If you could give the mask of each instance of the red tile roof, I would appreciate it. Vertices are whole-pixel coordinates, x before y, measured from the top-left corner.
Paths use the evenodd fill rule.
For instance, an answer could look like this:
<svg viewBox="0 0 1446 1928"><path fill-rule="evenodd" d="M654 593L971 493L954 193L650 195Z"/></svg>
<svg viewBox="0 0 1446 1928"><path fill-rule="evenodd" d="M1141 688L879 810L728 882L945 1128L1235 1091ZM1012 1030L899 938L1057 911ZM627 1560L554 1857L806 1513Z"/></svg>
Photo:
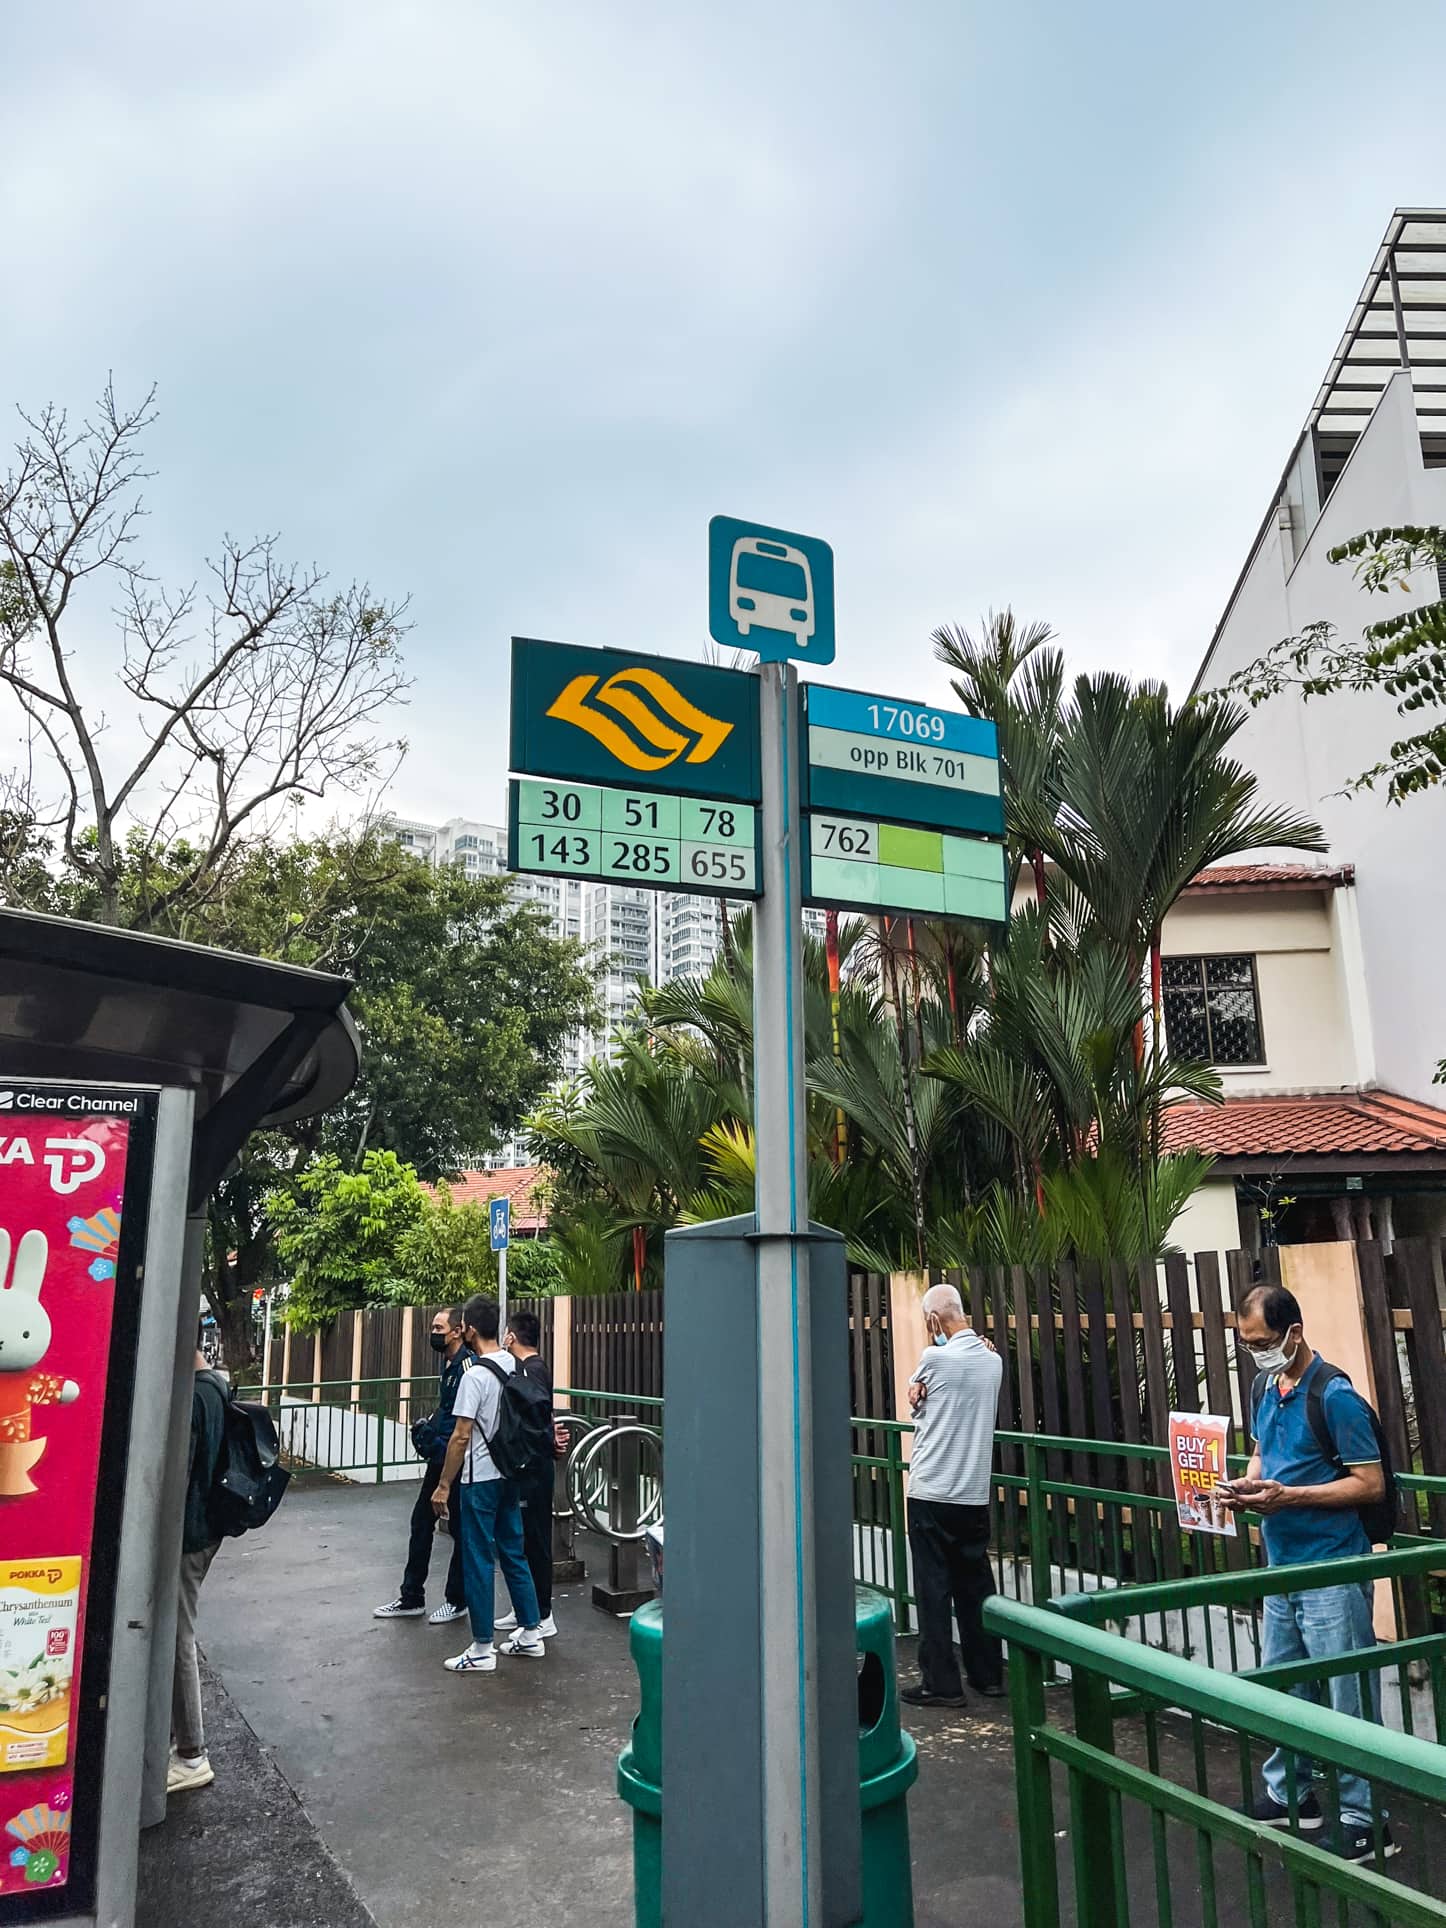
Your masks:
<svg viewBox="0 0 1446 1928"><path fill-rule="evenodd" d="M1209 894L1219 892L1250 890L1329 890L1354 884L1354 869L1352 865L1317 867L1305 864L1261 864L1219 864L1202 871L1187 888L1186 894Z"/></svg>
<svg viewBox="0 0 1446 1928"><path fill-rule="evenodd" d="M548 1223L546 1204L538 1192L545 1176L541 1167L530 1165L485 1171L468 1171L448 1186L454 1202L476 1201L484 1205L494 1198L506 1197L511 1200L511 1226L515 1236L536 1236L546 1232Z"/></svg>
<svg viewBox="0 0 1446 1928"><path fill-rule="evenodd" d="M1229 1099L1219 1106L1191 1102L1170 1108L1163 1121L1163 1137L1167 1150L1198 1149L1228 1161L1245 1158L1315 1156L1389 1159L1404 1154L1435 1154L1446 1165L1446 1112L1384 1091L1364 1093Z"/></svg>

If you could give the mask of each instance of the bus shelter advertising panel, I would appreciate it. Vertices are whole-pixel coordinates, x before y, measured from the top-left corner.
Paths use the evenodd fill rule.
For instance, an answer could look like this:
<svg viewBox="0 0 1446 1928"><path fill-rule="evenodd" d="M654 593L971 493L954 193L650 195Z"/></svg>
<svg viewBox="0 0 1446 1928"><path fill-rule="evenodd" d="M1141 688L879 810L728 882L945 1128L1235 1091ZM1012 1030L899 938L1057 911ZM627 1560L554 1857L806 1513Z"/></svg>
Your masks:
<svg viewBox="0 0 1446 1928"><path fill-rule="evenodd" d="M0 1079L0 1923L40 1921L93 1906L105 1700L155 1101L154 1094L51 1085L7 1085Z"/></svg>

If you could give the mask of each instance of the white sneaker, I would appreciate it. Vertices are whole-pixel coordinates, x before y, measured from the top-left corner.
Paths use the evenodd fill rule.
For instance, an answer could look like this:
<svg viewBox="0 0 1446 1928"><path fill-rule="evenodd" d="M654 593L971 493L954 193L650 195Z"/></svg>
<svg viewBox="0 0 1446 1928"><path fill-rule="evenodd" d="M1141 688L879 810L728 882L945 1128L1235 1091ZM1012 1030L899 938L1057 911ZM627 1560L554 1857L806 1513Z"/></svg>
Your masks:
<svg viewBox="0 0 1446 1928"><path fill-rule="evenodd" d="M215 1778L213 1769L206 1755L189 1759L175 1755L168 1764L166 1788L167 1795L202 1788L212 1784Z"/></svg>
<svg viewBox="0 0 1446 1928"><path fill-rule="evenodd" d="M430 1612L427 1617L430 1625L447 1625L466 1616L467 1608L445 1603Z"/></svg>
<svg viewBox="0 0 1446 1928"><path fill-rule="evenodd" d="M519 1630L501 1644L499 1651L504 1655L537 1659L545 1657L546 1649L538 1627Z"/></svg>
<svg viewBox="0 0 1446 1928"><path fill-rule="evenodd" d="M444 1660L443 1666L452 1673L492 1672L496 1670L497 1661L496 1652L491 1643L479 1649L474 1642L465 1652Z"/></svg>
<svg viewBox="0 0 1446 1928"><path fill-rule="evenodd" d="M511 1632L516 1630L518 1624L515 1610L494 1618L494 1630L500 1632ZM538 1631L544 1639L557 1637L557 1629L554 1617L550 1614L540 1622Z"/></svg>
<svg viewBox="0 0 1446 1928"><path fill-rule="evenodd" d="M380 1619L403 1618L422 1618L426 1610L422 1606L410 1607L399 1598L374 1610L374 1617Z"/></svg>

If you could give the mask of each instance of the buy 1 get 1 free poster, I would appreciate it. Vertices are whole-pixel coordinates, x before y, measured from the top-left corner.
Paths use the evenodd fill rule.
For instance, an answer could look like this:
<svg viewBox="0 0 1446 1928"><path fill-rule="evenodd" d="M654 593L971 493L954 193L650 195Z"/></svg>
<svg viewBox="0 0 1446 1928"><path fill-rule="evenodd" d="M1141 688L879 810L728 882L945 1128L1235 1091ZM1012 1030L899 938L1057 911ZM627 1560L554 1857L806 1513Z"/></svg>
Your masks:
<svg viewBox="0 0 1446 1928"><path fill-rule="evenodd" d="M1238 1530L1234 1513L1220 1503L1217 1488L1228 1479L1227 1460L1230 1420L1227 1416L1173 1412L1169 1415L1169 1447L1173 1487L1180 1526L1185 1530L1236 1538Z"/></svg>

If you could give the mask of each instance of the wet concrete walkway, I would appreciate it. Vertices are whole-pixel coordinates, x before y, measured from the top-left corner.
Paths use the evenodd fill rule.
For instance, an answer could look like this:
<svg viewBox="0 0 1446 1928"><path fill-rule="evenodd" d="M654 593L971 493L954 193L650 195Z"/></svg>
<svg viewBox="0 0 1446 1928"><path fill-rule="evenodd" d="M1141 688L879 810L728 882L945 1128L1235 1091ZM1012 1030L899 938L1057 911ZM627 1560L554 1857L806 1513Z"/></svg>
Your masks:
<svg viewBox="0 0 1446 1928"><path fill-rule="evenodd" d="M439 1663L465 1643L465 1629L373 1620L371 1608L396 1594L414 1489L299 1480L269 1528L225 1547L205 1585L199 1637L242 1726L259 1741L260 1764L221 1748L217 1788L178 1798L165 1828L147 1837L148 1867L186 1862L204 1884L208 1829L217 1868L246 1855L235 1836L249 1837L253 1864L283 1853L314 1880L348 1883L380 1928L548 1928L572 1920L592 1928L633 1928L629 1815L615 1794L614 1768L637 1702L625 1625L591 1607L589 1579L558 1594L559 1635L543 1663L501 1661L496 1675L452 1678ZM917 1928L1016 1928L1021 1921L1013 1772L1005 1707L995 1701L966 1716L929 1714L915 1724L922 1772L911 1801ZM306 1928L318 1920L349 1928L366 1915L294 1912L320 1891L227 1900L202 1888L189 1902L183 1868L166 1890L166 1914L151 1914L147 1927ZM274 1768L300 1805L277 1833L276 1783L238 1791L235 1776L264 1780ZM440 1599L441 1561L434 1562L431 1604ZM907 1673L911 1643L903 1642L900 1669Z"/></svg>

